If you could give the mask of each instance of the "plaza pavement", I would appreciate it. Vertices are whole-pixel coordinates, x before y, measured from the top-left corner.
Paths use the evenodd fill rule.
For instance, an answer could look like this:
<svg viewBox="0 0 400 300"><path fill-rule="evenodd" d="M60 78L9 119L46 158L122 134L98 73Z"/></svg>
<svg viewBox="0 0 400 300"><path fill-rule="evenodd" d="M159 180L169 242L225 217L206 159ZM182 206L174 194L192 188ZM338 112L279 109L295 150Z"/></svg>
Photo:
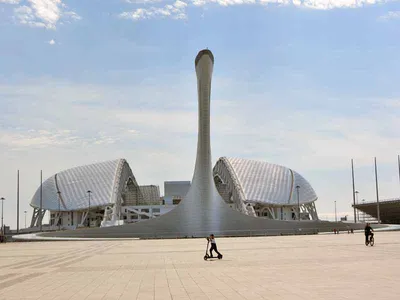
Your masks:
<svg viewBox="0 0 400 300"><path fill-rule="evenodd" d="M245 238L217 238L218 248L224 255L223 260L203 261L206 239L93 241L74 241L13 243L0 244L0 299L72 299L76 300L91 299L228 299L308 299L400 299L400 232L376 232L375 247L365 247L363 234L353 234L269 237Z"/></svg>

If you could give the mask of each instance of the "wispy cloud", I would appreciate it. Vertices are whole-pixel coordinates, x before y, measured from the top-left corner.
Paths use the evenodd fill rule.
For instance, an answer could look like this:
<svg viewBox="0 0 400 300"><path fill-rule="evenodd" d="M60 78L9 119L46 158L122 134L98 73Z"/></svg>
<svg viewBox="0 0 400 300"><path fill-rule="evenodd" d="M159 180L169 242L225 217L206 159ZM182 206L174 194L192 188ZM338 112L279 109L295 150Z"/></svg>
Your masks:
<svg viewBox="0 0 400 300"><path fill-rule="evenodd" d="M388 13L379 17L379 21L380 20L386 21L396 19L400 19L400 11L389 11Z"/></svg>
<svg viewBox="0 0 400 300"><path fill-rule="evenodd" d="M227 99L213 99L213 137L224 140L223 155L243 155L257 159L265 159L266 155L278 163L292 165L300 169L331 169L347 167L350 157L356 157L358 164L370 164L371 157L380 154L383 163L386 158L390 160L400 146L400 140L395 129L400 127L400 121L396 115L400 99L359 99L353 99L349 111L361 105L372 109L359 115L350 117L335 115L323 109L298 108L290 109L285 105L281 107L274 101L268 101L263 95L263 101L248 97L246 101L231 101ZM125 143L133 137L156 143L167 149L170 141L178 135L195 137L197 128L195 100L191 106L181 106L188 101L185 96L177 97L175 86L157 88L158 94L153 93L154 88L121 86L108 88L100 86L71 84L67 82L49 82L45 81L15 86L0 86L0 98L5 109L1 119L3 136L24 140L34 140L33 145L41 145L43 133L46 142L56 138L64 139L59 131L69 130L68 134L74 133L74 142L96 139L102 142ZM157 103L163 103L162 109L156 109L153 103L143 102L139 99L152 99ZM189 89L180 79L174 78L172 82L179 82L182 90ZM133 103L125 96L134 94L138 100ZM22 143L12 142L11 145L22 147L30 142ZM238 141L246 140L246 148L241 148ZM50 134L39 131L51 127ZM29 129L35 130L26 135ZM215 77L215 82L221 81ZM379 103L379 109L374 108Z"/></svg>
<svg viewBox="0 0 400 300"><path fill-rule="evenodd" d="M126 0L126 2L134 4L142 4L146 7L137 8L132 11L128 11L124 12L119 15L121 18L134 20L134 21L159 18L187 19L187 9L188 5L196 7L204 7L214 5L224 6L255 5L265 6L269 5L288 6L293 6L319 10L327 10L343 8L359 8L364 6L387 2L389 0L195 0L183 1L179 0L171 4L171 1L145 0ZM147 9L147 4L153 4L160 3L165 2L169 3L162 6L152 6Z"/></svg>
<svg viewBox="0 0 400 300"><path fill-rule="evenodd" d="M16 0L0 0L0 3L4 3L13 5L24 4L19 6L14 9L14 17L16 21L20 24L25 25L32 27L36 27L50 29L56 29L57 26L61 21L68 22L81 19L79 15L74 12L69 10L66 4L61 0L27 0L23 2Z"/></svg>
<svg viewBox="0 0 400 300"><path fill-rule="evenodd" d="M130 19L135 21L147 19L160 18L171 18L173 19L182 20L187 18L186 11L187 3L180 0L176 0L173 4L168 4L161 7L139 8L133 11L129 12L124 12L119 15L120 18L126 19Z"/></svg>
<svg viewBox="0 0 400 300"><path fill-rule="evenodd" d="M135 4L147 4L163 2L163 0L125 0L126 3Z"/></svg>
<svg viewBox="0 0 400 300"><path fill-rule="evenodd" d="M8 4L19 4L20 2L20 0L0 0L0 5L1 3Z"/></svg>
<svg viewBox="0 0 400 300"><path fill-rule="evenodd" d="M42 129L38 130L34 129L23 131L17 129L15 130L11 130L3 131L0 140L0 144L8 145L10 147L15 150L22 148L42 148L62 146L68 145L76 143L80 139L76 136L72 135L70 130L64 130L60 129L54 130L46 130Z"/></svg>
<svg viewBox="0 0 400 300"><path fill-rule="evenodd" d="M209 4L215 3L222 6L238 5L249 4L258 4L267 5L271 4L280 5L289 5L300 6L315 9L320 9L324 10L338 8L355 8L378 3L387 2L387 0L191 0L192 3L197 6L203 6Z"/></svg>
<svg viewBox="0 0 400 300"><path fill-rule="evenodd" d="M51 39L51 40L47 42L47 43L51 45L55 45L56 43L54 39Z"/></svg>

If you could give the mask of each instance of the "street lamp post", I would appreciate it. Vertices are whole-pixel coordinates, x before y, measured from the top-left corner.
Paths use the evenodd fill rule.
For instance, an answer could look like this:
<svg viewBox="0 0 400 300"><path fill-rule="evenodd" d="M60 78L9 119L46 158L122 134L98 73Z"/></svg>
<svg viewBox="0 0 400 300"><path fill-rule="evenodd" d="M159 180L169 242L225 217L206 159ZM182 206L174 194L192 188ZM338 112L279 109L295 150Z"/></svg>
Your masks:
<svg viewBox="0 0 400 300"><path fill-rule="evenodd" d="M88 201L89 203L88 208L88 212L87 216L88 220L88 226L90 229L90 207L91 193L93 193L89 190L87 191L88 195Z"/></svg>
<svg viewBox="0 0 400 300"><path fill-rule="evenodd" d="M4 216L3 217L4 212L3 205L5 199L6 198L2 197L0 199L2 201L2 205L1 218L1 229L3 233L4 227L3 228L4 224L3 222Z"/></svg>
<svg viewBox="0 0 400 300"><path fill-rule="evenodd" d="M58 222L59 232L61 229L61 215L60 206L61 198L60 196L61 192L59 191L57 191L58 197Z"/></svg>
<svg viewBox="0 0 400 300"><path fill-rule="evenodd" d="M365 210L363 213L363 221L365 224ZM364 204L365 200L366 199L362 199L362 204ZM365 208L364 207L364 209L365 209Z"/></svg>
<svg viewBox="0 0 400 300"><path fill-rule="evenodd" d="M25 230L26 228L26 217L27 211L25 209L24 213L25 217Z"/></svg>
<svg viewBox="0 0 400 300"><path fill-rule="evenodd" d="M300 186L298 185L296 186L297 194L298 210L298 218L299 222L301 220L300 215L300 211L299 196L299 192Z"/></svg>
<svg viewBox="0 0 400 300"><path fill-rule="evenodd" d="M358 199L359 191L357 191L359 190L355 191L356 197L356 205L358 205ZM357 219L358 223L360 221L359 214L359 209L356 209L357 215L356 213Z"/></svg>
<svg viewBox="0 0 400 300"><path fill-rule="evenodd" d="M337 222L337 213L336 204L336 200L334 201L335 211L335 222Z"/></svg>
<svg viewBox="0 0 400 300"><path fill-rule="evenodd" d="M380 222L380 214L379 197L379 192L378 181L377 166L376 157L374 159L375 173L375 177L376 191L377 205L377 209L378 225Z"/></svg>

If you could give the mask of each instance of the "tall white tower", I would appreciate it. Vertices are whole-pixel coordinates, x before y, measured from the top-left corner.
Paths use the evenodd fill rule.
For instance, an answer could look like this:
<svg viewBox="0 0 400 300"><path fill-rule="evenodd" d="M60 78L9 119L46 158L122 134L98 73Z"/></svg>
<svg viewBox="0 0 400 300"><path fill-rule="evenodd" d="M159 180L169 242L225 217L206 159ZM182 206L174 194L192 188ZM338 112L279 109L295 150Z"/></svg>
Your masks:
<svg viewBox="0 0 400 300"><path fill-rule="evenodd" d="M188 230L192 232L206 231L211 232L220 230L221 214L222 210L226 209L230 210L221 197L216 189L213 177L210 136L210 107L211 85L214 62L214 58L211 50L201 50L198 54L195 60L195 66L197 78L198 106L198 137L196 161L191 187L181 204L177 209L181 210L180 219L185 227L181 230Z"/></svg>

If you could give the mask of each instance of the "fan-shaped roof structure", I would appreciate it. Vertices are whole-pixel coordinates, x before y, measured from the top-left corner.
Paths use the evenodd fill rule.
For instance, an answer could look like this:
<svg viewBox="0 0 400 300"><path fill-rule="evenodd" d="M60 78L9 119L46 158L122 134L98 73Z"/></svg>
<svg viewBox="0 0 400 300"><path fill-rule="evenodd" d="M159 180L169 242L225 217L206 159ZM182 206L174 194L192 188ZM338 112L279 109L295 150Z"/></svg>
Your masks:
<svg viewBox="0 0 400 300"><path fill-rule="evenodd" d="M48 210L58 210L59 206L59 200L58 196L60 196L60 210L65 211L70 211L87 209L89 205L88 196L88 192L90 189L90 207L97 207L115 203L119 200L123 191L128 178L132 178L135 184L137 184L131 169L129 165L125 159L114 160L87 165L77 167L65 170L55 174L43 182L42 187L42 208ZM31 201L31 206L35 208L40 208L40 198L41 190L39 186Z"/></svg>
<svg viewBox="0 0 400 300"><path fill-rule="evenodd" d="M219 177L222 182L227 185L233 197L247 203L259 203L273 205L297 205L297 195L296 186L299 186L299 200L300 204L305 204L313 202L317 200L317 196L311 185L298 173L286 167L266 162L239 158L235 158L222 157L218 161L213 169L214 177Z"/></svg>

